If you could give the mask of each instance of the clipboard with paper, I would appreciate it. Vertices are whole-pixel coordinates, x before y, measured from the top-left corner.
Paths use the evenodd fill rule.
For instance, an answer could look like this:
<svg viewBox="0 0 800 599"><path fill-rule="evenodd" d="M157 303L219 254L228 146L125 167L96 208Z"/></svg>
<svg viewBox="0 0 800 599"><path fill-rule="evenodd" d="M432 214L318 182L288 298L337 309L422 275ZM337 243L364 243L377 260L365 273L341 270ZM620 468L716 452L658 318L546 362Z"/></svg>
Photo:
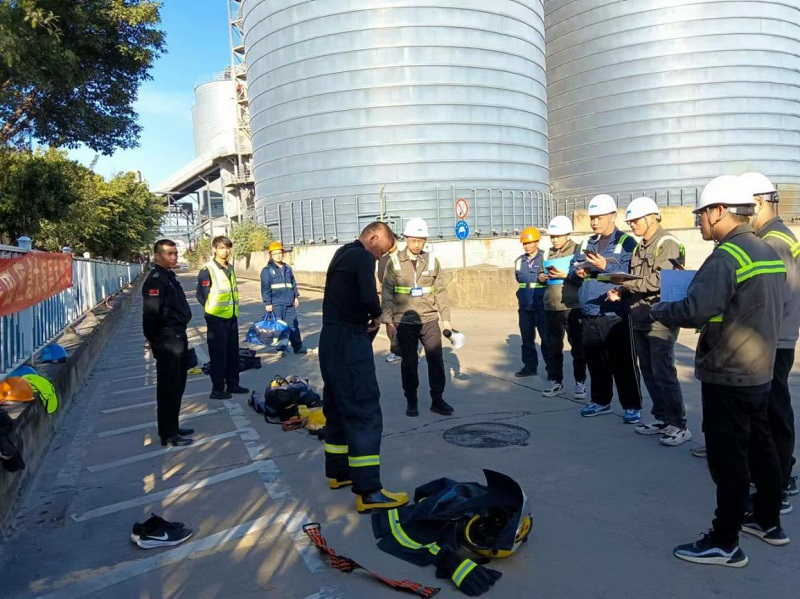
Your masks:
<svg viewBox="0 0 800 599"><path fill-rule="evenodd" d="M565 256L565 257L546 260L543 263L543 267L546 273L548 268L552 266L557 270L567 273L569 270L570 263L572 259L572 256ZM547 285L556 285L563 284L564 279L547 280Z"/></svg>
<svg viewBox="0 0 800 599"><path fill-rule="evenodd" d="M697 271L691 270L661 270L661 302L671 302L683 300L687 297L687 291Z"/></svg>

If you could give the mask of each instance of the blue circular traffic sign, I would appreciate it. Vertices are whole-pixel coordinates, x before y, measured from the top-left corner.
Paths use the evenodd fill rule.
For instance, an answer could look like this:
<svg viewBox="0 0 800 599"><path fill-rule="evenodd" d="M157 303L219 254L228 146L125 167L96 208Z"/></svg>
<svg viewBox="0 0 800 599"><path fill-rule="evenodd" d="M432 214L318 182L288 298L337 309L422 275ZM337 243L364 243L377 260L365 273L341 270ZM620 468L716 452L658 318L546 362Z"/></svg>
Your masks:
<svg viewBox="0 0 800 599"><path fill-rule="evenodd" d="M469 233L469 226L467 222L463 220L458 220L455 225L455 231L456 237L460 240L464 240L468 237Z"/></svg>

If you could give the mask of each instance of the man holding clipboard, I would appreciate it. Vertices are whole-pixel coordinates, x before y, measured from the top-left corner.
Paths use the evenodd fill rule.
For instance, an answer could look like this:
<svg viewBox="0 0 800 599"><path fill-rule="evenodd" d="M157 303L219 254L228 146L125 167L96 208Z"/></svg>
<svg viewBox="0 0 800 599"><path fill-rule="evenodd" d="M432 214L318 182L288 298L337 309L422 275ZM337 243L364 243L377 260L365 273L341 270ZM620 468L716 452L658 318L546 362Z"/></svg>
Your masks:
<svg viewBox="0 0 800 599"><path fill-rule="evenodd" d="M667 446L677 446L692 439L692 435L687 426L684 402L675 364L674 349L679 333L679 327L668 327L651 319L650 306L660 300L661 271L673 269L675 262L681 268L685 262L685 250L676 238L666 233L660 224L661 216L657 205L650 197L640 197L633 200L628 206L625 219L634 234L641 239L631 258L631 274L637 277L628 281L625 275L611 274L610 281L621 286L608 292L609 301L624 301L630 306L636 352L642 376L653 403L652 414L655 420L650 423L642 423L636 426L636 432L643 435L661 435L660 444Z"/></svg>

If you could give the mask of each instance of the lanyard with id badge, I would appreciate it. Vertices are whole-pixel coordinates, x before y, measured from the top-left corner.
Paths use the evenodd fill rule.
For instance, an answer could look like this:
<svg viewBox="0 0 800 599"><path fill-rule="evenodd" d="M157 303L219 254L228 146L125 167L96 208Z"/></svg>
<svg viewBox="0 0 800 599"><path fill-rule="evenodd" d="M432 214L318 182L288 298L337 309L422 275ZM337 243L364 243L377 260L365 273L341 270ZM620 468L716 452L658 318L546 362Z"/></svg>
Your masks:
<svg viewBox="0 0 800 599"><path fill-rule="evenodd" d="M413 261L414 280L414 284L410 291L410 296L414 298L418 298L423 296L423 289L418 285L417 278L417 261Z"/></svg>

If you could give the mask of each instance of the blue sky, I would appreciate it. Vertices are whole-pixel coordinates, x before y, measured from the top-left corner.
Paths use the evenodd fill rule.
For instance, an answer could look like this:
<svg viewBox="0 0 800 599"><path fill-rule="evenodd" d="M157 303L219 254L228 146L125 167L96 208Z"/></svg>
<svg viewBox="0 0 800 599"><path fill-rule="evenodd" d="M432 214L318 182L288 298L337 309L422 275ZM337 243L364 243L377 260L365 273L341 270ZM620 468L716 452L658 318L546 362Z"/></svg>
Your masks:
<svg viewBox="0 0 800 599"><path fill-rule="evenodd" d="M116 152L113 156L100 156L94 170L107 179L120 171L138 170L149 183L152 190L172 173L194 158L194 146L191 117L191 110L194 103L194 87L220 73L231 63L228 17L228 2L224 0L164 0L161 10L161 28L166 34L166 53L156 61L150 72L153 79L142 84L135 106L142 129L138 148ZM71 157L86 165L90 164L95 155L93 151L83 148L69 152Z"/></svg>

